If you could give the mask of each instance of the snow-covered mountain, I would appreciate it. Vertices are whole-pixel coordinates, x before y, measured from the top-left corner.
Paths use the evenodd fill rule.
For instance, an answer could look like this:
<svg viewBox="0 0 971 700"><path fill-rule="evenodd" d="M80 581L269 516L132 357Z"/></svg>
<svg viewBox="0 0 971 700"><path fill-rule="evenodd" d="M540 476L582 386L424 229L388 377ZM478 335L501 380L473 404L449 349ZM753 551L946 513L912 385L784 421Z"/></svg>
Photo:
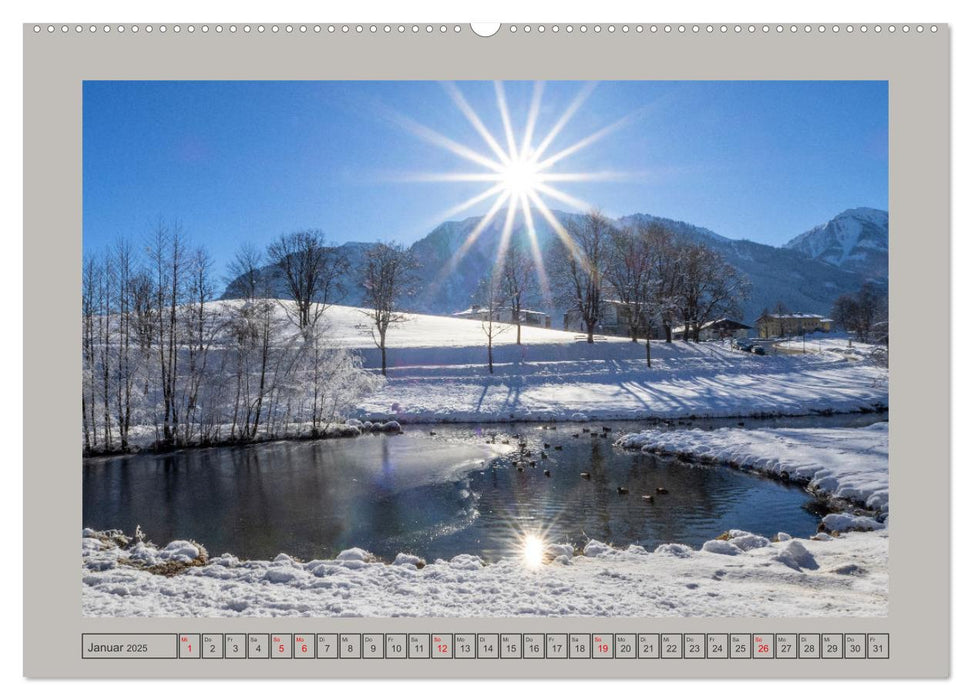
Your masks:
<svg viewBox="0 0 971 700"><path fill-rule="evenodd" d="M824 261L841 268L858 272L874 278L886 280L888 272L888 212L870 208L857 208L846 210L824 224L815 227L797 236L787 243L785 247L799 252L813 259Z"/></svg>
<svg viewBox="0 0 971 700"><path fill-rule="evenodd" d="M749 278L752 295L743 303L742 320L753 323L762 310L781 303L790 309L812 313L829 314L834 300L841 294L857 291L867 278L887 283L887 213L860 208L846 212L781 247L727 238L705 228L688 223L641 213L620 217L618 224L659 222L679 237L708 245ZM443 223L410 246L420 266L420 287L410 301L408 311L436 314L450 314L468 307L479 282L491 269L497 254L503 221L501 216L483 228L470 244L469 241L481 222L481 217L472 217ZM357 276L370 243L344 243L342 248L351 260L350 273L344 283L346 294L340 303L359 306L363 295ZM852 238L853 243L845 256L831 260L830 247L824 240L828 230L858 233L854 238L847 232L841 240ZM546 260L556 240L554 232L542 217L534 218L538 246ZM565 223L578 214L554 212L561 223ZM559 327L563 310L551 309L555 327ZM234 298L235 282L230 282L223 298ZM516 223L514 236L525 236L521 222ZM537 298L528 304L541 304ZM883 242L881 259L879 243Z"/></svg>

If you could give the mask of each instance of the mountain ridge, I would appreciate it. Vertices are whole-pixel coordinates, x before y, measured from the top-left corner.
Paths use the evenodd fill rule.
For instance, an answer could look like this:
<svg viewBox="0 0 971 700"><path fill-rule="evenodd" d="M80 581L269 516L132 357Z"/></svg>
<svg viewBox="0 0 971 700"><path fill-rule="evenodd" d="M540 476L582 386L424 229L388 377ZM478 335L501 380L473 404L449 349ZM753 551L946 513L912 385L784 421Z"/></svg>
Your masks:
<svg viewBox="0 0 971 700"><path fill-rule="evenodd" d="M752 295L743 303L742 320L752 323L763 310L781 303L791 310L828 315L835 299L842 294L857 291L865 281L874 281L885 286L887 279L887 212L862 207L844 211L829 221L794 237L781 247L773 246L743 239L730 239L704 227L647 213L634 213L613 219L619 225L662 223L678 238L708 245L749 278L752 284ZM409 247L419 263L418 275L422 283L405 310L425 313L450 314L468 306L481 277L489 271L496 257L503 225L502 216L488 223L470 243L469 238L481 222L482 216L442 222ZM542 217L534 217L536 243L544 257L558 236ZM372 243L353 241L338 246L349 255L352 271L360 270L366 250ZM346 294L341 303L360 305L363 300L363 288L350 276L345 282ZM844 246L846 239L852 242L849 252L837 257L834 241ZM562 222L582 215L555 211L556 218ZM524 223L517 218L513 232L526 238ZM553 309L554 327L559 327L562 309ZM222 298L232 298L234 282L230 281ZM465 245L462 259L457 259L457 251Z"/></svg>
<svg viewBox="0 0 971 700"><path fill-rule="evenodd" d="M858 207L842 211L828 221L794 237L783 246L800 252L808 257L879 278L885 278L888 264L888 243L889 217L886 211L865 207Z"/></svg>

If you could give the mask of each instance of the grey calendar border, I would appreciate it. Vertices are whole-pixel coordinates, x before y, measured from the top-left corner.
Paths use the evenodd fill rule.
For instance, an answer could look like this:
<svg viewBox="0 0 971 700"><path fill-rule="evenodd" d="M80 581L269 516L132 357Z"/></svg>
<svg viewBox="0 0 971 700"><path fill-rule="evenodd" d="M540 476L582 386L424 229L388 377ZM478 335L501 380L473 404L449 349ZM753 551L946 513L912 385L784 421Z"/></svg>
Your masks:
<svg viewBox="0 0 971 700"><path fill-rule="evenodd" d="M936 33L639 33L509 33L480 39L470 31L421 34L212 33L34 33L30 24L24 26L24 674L33 677L317 677L732 677L943 677L950 670L950 29L943 23ZM916 333L895 333L891 340L891 500L893 514L889 616L880 618L650 618L316 619L120 619L82 618L77 567L81 516L80 445L69 426L79 425L80 354L79 346L81 231L81 80L88 79L497 79L889 80L890 113L890 239L891 319L896 329L916 327L915 318L933 335L928 343ZM178 633L210 631L256 633L426 632L527 633L541 627L544 632L634 633L851 632L890 633L894 651L888 661L730 660L681 661L612 659L578 664L571 660L347 660L338 664L275 660L256 665L225 659L191 663L164 660L82 661L77 649L82 633ZM50 425L63 427L64 437L48 435Z"/></svg>

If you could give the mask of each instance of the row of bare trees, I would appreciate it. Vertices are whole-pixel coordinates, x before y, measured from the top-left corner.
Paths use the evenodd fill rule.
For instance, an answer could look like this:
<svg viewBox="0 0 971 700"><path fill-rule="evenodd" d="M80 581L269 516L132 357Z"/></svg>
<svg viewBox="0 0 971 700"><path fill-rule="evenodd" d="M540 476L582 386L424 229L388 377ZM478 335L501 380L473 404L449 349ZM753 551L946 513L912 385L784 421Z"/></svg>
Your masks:
<svg viewBox="0 0 971 700"><path fill-rule="evenodd" d="M328 305L340 298L348 261L315 230L282 235L263 251L242 245L230 267L236 300L216 303L212 257L203 248L193 247L179 225L160 222L139 251L126 239L84 261L82 280L82 432L86 453L128 450L136 443L169 446L255 440L300 432L316 435L341 418L359 396L374 387L374 378L362 370L359 358L333 342L323 315Z"/></svg>
<svg viewBox="0 0 971 700"><path fill-rule="evenodd" d="M569 220L549 262L555 303L581 322L590 344L603 323L608 303L624 311L626 331L634 343L644 338L646 363L651 366L651 338L661 329L666 342L672 342L675 326L682 326L685 340L698 340L704 323L739 312L739 303L748 296L750 286L746 278L708 246L680 239L658 222L619 227L596 210ZM493 347L495 339L512 325L516 327L516 344L520 344L525 301L536 296L537 270L532 256L523 248L512 245L489 275L483 278L474 297L486 339L489 370L493 371Z"/></svg>
<svg viewBox="0 0 971 700"><path fill-rule="evenodd" d="M886 293L871 282L867 282L855 293L844 294L836 299L831 312L834 320L846 330L855 334L858 341L862 343L877 342L887 343L889 338L888 317L888 302Z"/></svg>
<svg viewBox="0 0 971 700"><path fill-rule="evenodd" d="M559 245L551 266L553 283L560 303L582 323L590 344L602 322L608 300L626 313L627 329L632 341L645 340L646 360L650 367L650 339L658 329L663 329L665 341L671 343L674 327L680 325L684 330L684 338L698 341L702 325L720 317L739 313L739 303L748 296L750 285L745 277L708 246L680 239L660 223L634 224L618 227L598 211L594 211L568 221L566 226L567 240Z"/></svg>

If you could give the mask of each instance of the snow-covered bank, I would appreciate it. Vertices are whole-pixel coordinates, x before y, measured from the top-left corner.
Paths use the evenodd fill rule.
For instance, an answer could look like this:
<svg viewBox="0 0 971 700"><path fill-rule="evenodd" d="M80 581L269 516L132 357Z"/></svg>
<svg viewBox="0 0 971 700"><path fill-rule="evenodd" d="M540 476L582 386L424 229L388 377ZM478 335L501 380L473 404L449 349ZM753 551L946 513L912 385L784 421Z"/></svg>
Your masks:
<svg viewBox="0 0 971 700"><path fill-rule="evenodd" d="M572 545L547 545L548 562L531 569L514 557L485 566L478 557L466 554L422 566L417 558L402 554L390 565L374 561L359 548L342 552L335 560L300 562L282 554L272 561L242 561L225 554L201 566L190 566L175 576L162 576L143 568L175 560L188 562L200 553L193 543L175 542L162 549L136 545L138 557L87 530L82 541L82 612L89 616L354 616L497 617L520 616L610 616L643 617L718 616L886 616L888 608L888 535L884 531L851 533L827 540L793 540L782 534L777 542L739 531L709 542L698 552L682 545L663 545L650 553L635 544L622 551L592 540L574 557Z"/></svg>
<svg viewBox="0 0 971 700"><path fill-rule="evenodd" d="M665 431L649 430L623 436L615 443L624 448L685 455L691 458L721 462L804 483L815 493L860 504L871 510L886 514L889 507L889 473L888 448L889 424L883 421L864 428L733 429L727 428L710 431L692 430Z"/></svg>

